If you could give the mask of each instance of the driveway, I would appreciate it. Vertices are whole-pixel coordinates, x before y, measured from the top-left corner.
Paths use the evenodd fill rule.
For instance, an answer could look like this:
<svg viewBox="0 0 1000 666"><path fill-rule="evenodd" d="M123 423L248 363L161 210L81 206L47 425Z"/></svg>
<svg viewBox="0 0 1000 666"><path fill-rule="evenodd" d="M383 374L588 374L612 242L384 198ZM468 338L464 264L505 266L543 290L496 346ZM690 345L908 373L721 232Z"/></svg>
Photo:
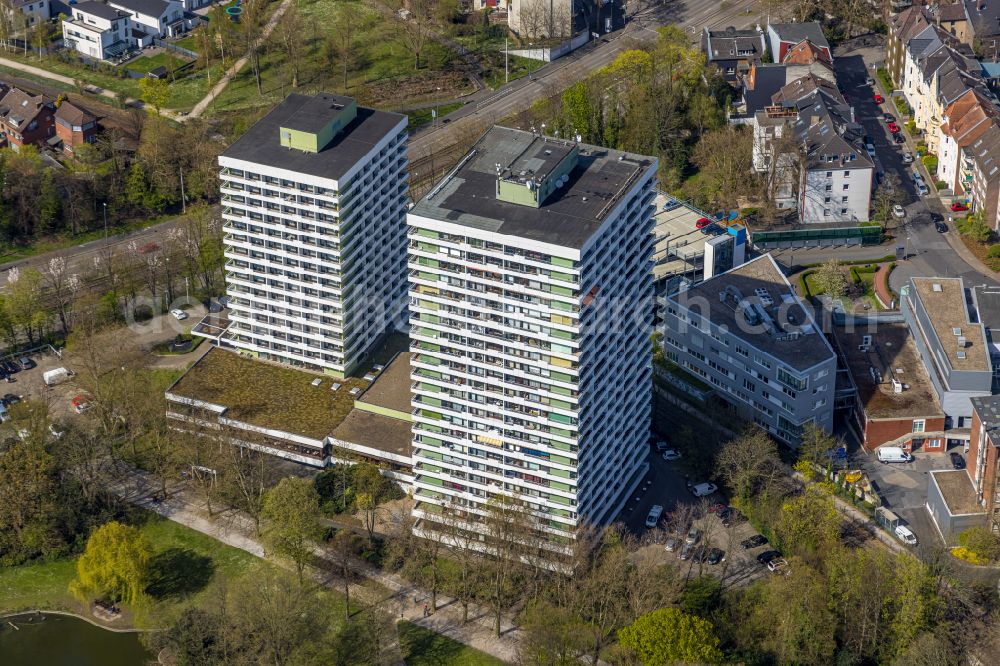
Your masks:
<svg viewBox="0 0 1000 666"><path fill-rule="evenodd" d="M880 464L874 455L858 451L851 456L851 468L863 470L877 486L886 507L898 515L913 531L917 536L919 545L931 547L943 545L926 508L928 475L931 470L953 470L949 456L945 453L914 453L914 462L906 464Z"/></svg>

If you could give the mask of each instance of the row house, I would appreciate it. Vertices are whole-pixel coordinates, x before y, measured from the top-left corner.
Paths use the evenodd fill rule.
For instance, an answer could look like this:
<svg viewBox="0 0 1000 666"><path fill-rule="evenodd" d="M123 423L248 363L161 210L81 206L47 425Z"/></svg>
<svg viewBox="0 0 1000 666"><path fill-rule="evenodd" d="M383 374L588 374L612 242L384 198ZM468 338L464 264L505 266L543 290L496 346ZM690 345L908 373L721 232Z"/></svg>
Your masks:
<svg viewBox="0 0 1000 666"><path fill-rule="evenodd" d="M853 111L834 84L811 74L785 86L772 96L771 105L755 113L751 121L754 139L754 169L763 173L776 172L781 185L778 194L778 207L798 209L800 222L806 224L821 223L856 224L868 221L874 169L874 164L861 146L864 130L856 121Z"/></svg>
<svg viewBox="0 0 1000 666"><path fill-rule="evenodd" d="M720 31L713 31L706 27L701 36L701 47L709 62L718 68L727 82L734 84L743 76L747 74L753 65L761 62L766 53L766 44L763 32L759 27L756 29L740 30L730 27Z"/></svg>
<svg viewBox="0 0 1000 666"><path fill-rule="evenodd" d="M885 67L893 83L897 88L901 88L905 72L907 46L913 38L927 30L931 23L931 19L923 7L909 7L891 18L888 23L888 31L886 43L886 50Z"/></svg>
<svg viewBox="0 0 1000 666"><path fill-rule="evenodd" d="M965 195L971 188L974 163L969 149L984 133L1000 119L1000 110L993 101L976 88L970 88L947 106L942 115L938 156L938 168L937 177L946 183L948 189L956 196Z"/></svg>
<svg viewBox="0 0 1000 666"><path fill-rule="evenodd" d="M176 36L190 29L200 19L185 10L184 5L176 0L111 0L107 3L92 1L83 2L72 6L72 18L65 19L62 24L64 43L67 47L96 60L112 60L133 49L140 49L153 44L155 40Z"/></svg>
<svg viewBox="0 0 1000 666"><path fill-rule="evenodd" d="M985 222L995 231L1000 230L1000 206L997 201L1000 194L1000 127L993 124L962 153L969 158L972 177L968 194L971 210L982 214Z"/></svg>
<svg viewBox="0 0 1000 666"><path fill-rule="evenodd" d="M767 30L768 46L773 63L785 63L789 53L808 44L810 48L820 52L831 64L833 60L832 50L822 31L821 25L817 22L804 22L798 23L769 24Z"/></svg>

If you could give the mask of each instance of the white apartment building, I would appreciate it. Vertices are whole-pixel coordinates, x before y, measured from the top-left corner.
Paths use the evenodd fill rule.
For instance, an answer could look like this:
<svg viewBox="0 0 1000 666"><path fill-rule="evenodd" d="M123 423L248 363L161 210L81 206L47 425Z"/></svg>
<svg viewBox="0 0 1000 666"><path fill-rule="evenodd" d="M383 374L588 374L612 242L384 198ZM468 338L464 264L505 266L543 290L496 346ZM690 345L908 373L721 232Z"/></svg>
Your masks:
<svg viewBox="0 0 1000 666"><path fill-rule="evenodd" d="M290 95L219 156L224 227L227 289L232 308L226 340L244 353L337 376L350 373L405 309L406 213L407 197L406 116L360 107L350 97L321 93L314 96Z"/></svg>
<svg viewBox="0 0 1000 666"><path fill-rule="evenodd" d="M130 28L137 33L143 33L153 38L163 38L175 36L188 30L193 19L186 19L184 15L184 5L177 0L108 0L109 6L119 9L129 14Z"/></svg>
<svg viewBox="0 0 1000 666"><path fill-rule="evenodd" d="M713 386L718 396L730 404L737 415L760 426L789 445L798 445L803 425L813 422L828 432L832 428L836 371L836 355L808 309L804 306L770 254L765 254L693 287L668 297L661 329L665 354L681 368Z"/></svg>
<svg viewBox="0 0 1000 666"><path fill-rule="evenodd" d="M614 519L645 471L650 412L652 263L656 159L495 126L487 132L451 173L409 211L408 215L414 440L413 444L416 532L429 529L444 506L474 534L489 499L505 493L521 500L538 516L549 540L539 539L539 549L568 544L579 524L603 525Z"/></svg>
<svg viewBox="0 0 1000 666"><path fill-rule="evenodd" d="M72 18L62 21L63 38L65 46L94 59L107 60L124 53L130 46L128 34L129 30L129 19L126 13L100 2L88 1L72 6Z"/></svg>

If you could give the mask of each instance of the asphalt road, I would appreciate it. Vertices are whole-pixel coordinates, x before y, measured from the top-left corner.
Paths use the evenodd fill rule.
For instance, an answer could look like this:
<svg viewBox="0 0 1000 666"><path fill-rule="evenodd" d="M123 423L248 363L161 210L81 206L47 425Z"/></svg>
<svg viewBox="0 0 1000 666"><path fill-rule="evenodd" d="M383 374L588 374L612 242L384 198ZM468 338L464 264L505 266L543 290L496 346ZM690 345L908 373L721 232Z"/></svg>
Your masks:
<svg viewBox="0 0 1000 666"><path fill-rule="evenodd" d="M637 42L651 42L658 36L654 28L671 23L676 24L692 35L692 40L697 42L704 27L720 28L730 26L743 27L767 21L761 14L762 2L735 3L730 9L721 10L717 0L683 0L669 2L637 12L624 29L607 35L565 57L544 65L531 75L514 81L494 91L482 91L470 97L471 102L438 121L437 125L415 132L408 145L411 164L454 145L463 134L527 109L538 99L555 95L584 77L587 73L611 63L617 55Z"/></svg>

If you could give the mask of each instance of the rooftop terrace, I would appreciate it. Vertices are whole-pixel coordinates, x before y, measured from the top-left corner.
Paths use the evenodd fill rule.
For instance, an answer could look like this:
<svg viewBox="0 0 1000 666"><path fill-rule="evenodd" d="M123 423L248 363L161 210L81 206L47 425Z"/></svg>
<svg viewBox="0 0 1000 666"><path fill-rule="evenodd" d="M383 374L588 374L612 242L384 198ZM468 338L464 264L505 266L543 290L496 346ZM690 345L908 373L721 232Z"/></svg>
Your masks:
<svg viewBox="0 0 1000 666"><path fill-rule="evenodd" d="M409 456L411 451L412 433L412 423L391 417L356 409L346 417L332 433L332 437L339 440L401 456Z"/></svg>
<svg viewBox="0 0 1000 666"><path fill-rule="evenodd" d="M410 373L410 363L411 353L402 351L382 371L378 373L374 382L359 398L357 402L408 414L411 410Z"/></svg>
<svg viewBox="0 0 1000 666"><path fill-rule="evenodd" d="M851 331L839 326L834 329L837 341L854 381L866 414L869 418L918 418L944 415L908 328L905 323L884 323L878 325L877 331L869 332L861 328ZM902 393L893 393L892 378L906 386ZM876 370L881 381L877 383L871 372L872 367Z"/></svg>
<svg viewBox="0 0 1000 666"><path fill-rule="evenodd" d="M170 394L227 407L225 417L254 425L315 439L321 439L331 434L354 407L354 397L349 393L352 388L365 389L370 383L362 379L335 380L331 378L244 357L236 353L213 347L168 390ZM330 388L335 384L342 385L335 392Z"/></svg>

